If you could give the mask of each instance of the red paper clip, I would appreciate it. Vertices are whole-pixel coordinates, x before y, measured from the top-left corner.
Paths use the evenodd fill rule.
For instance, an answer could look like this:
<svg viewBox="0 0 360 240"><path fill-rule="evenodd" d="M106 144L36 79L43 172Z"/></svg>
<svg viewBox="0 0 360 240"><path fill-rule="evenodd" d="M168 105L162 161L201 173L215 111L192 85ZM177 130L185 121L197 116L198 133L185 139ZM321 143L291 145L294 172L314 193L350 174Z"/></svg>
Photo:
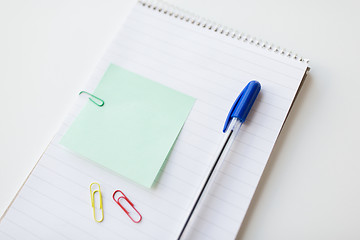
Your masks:
<svg viewBox="0 0 360 240"><path fill-rule="evenodd" d="M141 215L134 206L134 205L125 195L122 191L118 190L116 190L113 194L113 198L114 200L123 210L134 223L138 223L142 220L142 216ZM120 202L121 199L123 199L135 210L139 217L138 221L137 219L136 221L131 215L129 211L125 209L125 208ZM116 199L115 196L118 192L122 194L123 195Z"/></svg>

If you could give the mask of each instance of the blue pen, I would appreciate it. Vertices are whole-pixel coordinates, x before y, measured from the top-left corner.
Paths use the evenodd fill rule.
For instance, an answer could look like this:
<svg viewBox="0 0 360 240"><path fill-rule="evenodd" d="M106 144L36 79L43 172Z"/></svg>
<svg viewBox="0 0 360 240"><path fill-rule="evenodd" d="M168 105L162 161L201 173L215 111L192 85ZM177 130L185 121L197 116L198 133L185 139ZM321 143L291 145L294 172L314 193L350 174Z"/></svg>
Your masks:
<svg viewBox="0 0 360 240"><path fill-rule="evenodd" d="M255 101L260 91L261 87L260 83L256 81L250 81L246 86L239 95L233 104L229 112L226 120L224 126L223 131L225 135L224 139L215 157L216 158L210 171L207 177L202 185L202 188L184 225L177 239L180 240L187 226L198 203L206 188L211 185L212 181L214 181L216 174L220 168L236 137L242 125L245 121L247 116Z"/></svg>

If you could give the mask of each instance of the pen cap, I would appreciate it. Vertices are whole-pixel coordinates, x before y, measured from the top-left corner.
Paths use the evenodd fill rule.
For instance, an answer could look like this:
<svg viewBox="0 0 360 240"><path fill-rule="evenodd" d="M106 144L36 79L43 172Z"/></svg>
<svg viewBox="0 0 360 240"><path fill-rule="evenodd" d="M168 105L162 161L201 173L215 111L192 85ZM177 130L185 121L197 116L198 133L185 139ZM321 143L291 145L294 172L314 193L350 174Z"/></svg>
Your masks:
<svg viewBox="0 0 360 240"><path fill-rule="evenodd" d="M239 119L242 124L245 121L247 116L255 101L260 91L261 87L260 83L256 81L250 81L242 91L237 98L231 108L227 117L224 127L223 132L226 132L227 128L231 121L234 117Z"/></svg>

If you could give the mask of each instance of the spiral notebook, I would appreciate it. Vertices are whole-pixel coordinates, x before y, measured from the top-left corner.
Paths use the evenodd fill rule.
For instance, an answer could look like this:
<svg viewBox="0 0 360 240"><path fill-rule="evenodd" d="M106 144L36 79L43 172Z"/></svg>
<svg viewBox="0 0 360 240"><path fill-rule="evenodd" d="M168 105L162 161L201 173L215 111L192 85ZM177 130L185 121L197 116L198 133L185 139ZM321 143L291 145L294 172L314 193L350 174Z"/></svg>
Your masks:
<svg viewBox="0 0 360 240"><path fill-rule="evenodd" d="M88 100L80 97L14 200L2 218L0 225L0 239L176 239L193 204L202 182L211 167L212 157L222 139L222 127L227 114L234 100L248 81L257 79L263 88L251 112L207 196L200 204L184 239L235 239L277 138L308 69L308 62L297 55L204 20L160 2L150 3L139 1L94 71L85 89L90 92L94 90L111 63L195 98L195 103L170 154L153 187L147 188L137 184L69 151L58 143ZM134 224L112 199L114 189L121 189L134 204L143 217L140 223ZM100 182L103 197L104 221L98 224L93 220L89 191L90 182Z"/></svg>

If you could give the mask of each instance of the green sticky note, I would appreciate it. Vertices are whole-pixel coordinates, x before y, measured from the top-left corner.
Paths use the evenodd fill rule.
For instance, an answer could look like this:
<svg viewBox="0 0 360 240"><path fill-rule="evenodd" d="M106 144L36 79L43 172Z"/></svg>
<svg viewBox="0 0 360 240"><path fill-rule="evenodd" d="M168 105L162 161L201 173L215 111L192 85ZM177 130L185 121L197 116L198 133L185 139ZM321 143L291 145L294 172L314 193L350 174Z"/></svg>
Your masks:
<svg viewBox="0 0 360 240"><path fill-rule="evenodd" d="M79 114L61 140L60 143L72 151L140 184L150 188L176 140L189 113L195 101L193 97L184 94L122 68L115 65L110 65L93 94L105 101L104 106L100 107L89 101Z"/></svg>

